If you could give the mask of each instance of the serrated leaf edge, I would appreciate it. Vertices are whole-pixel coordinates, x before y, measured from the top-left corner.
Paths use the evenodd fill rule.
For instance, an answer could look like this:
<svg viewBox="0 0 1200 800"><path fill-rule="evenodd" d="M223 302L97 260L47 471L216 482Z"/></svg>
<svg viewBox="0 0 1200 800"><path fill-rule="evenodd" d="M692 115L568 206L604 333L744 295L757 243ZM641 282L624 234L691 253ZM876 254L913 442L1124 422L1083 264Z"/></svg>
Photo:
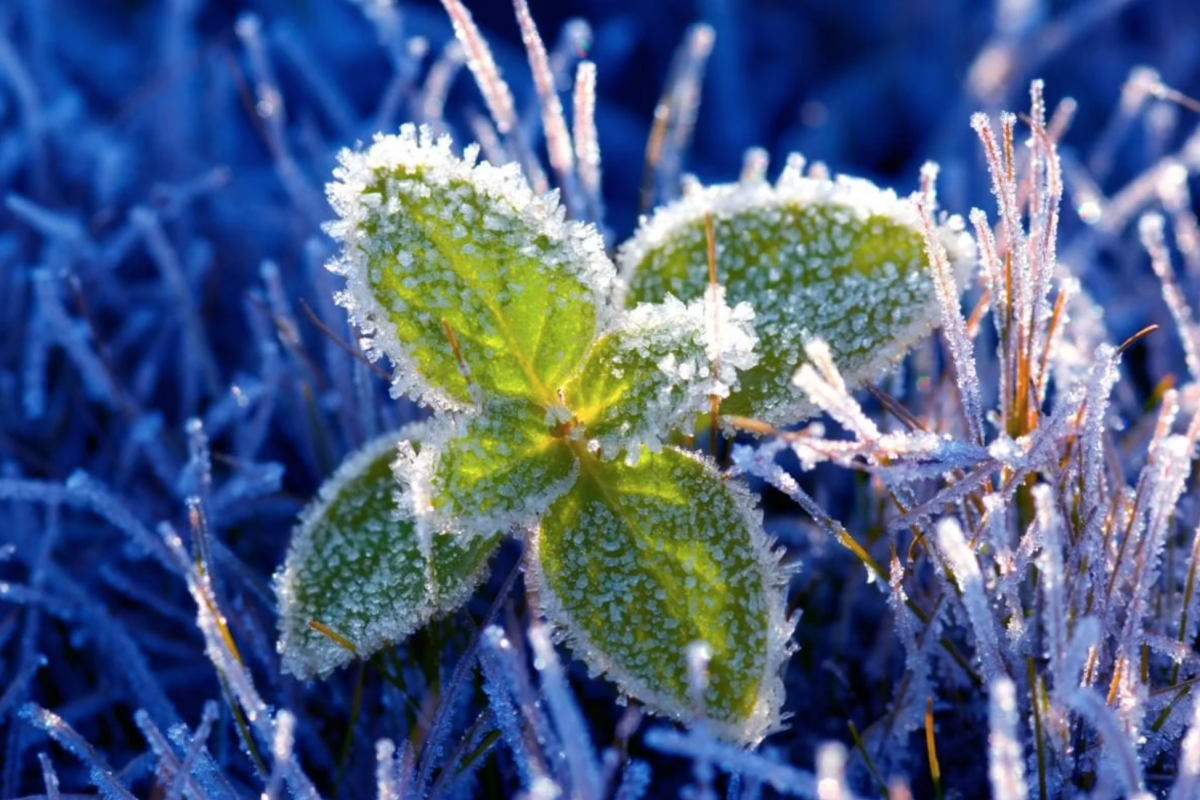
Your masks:
<svg viewBox="0 0 1200 800"><path fill-rule="evenodd" d="M370 285L366 250L371 238L360 227L378 205L365 190L375 179L375 170L420 167L437 171L440 181L458 180L471 184L481 194L511 207L512 213L552 241L563 246L570 255L565 264L571 275L590 291L597 316L596 330L604 329L612 312L610 300L616 279L616 269L607 254L605 240L593 224L567 220L557 192L535 195L515 161L501 166L479 161L479 145L467 145L461 157L454 155L450 136L435 137L428 127L405 124L398 135L377 134L367 150L343 149L338 156L339 165L334 171L335 180L326 185L326 196L339 218L325 224L324 231L341 245L341 252L327 263L327 269L346 278L346 289L335 294L335 301L349 313L351 323L361 332L360 345L373 362L385 354L394 368L390 392L394 398L405 394L436 411L465 411L472 406L425 379L410 348L400 340L386 310L376 299Z"/></svg>
<svg viewBox="0 0 1200 800"><path fill-rule="evenodd" d="M786 694L782 674L787 661L795 650L792 638L799 616L788 617L786 609L786 591L791 576L799 565L782 565L783 549L775 547L775 540L766 533L762 523L762 514L752 493L742 482L723 477L712 460L701 454L672 447L668 447L703 465L729 492L750 533L752 549L761 572L767 612L767 653L758 693L752 714L738 725L708 718L702 722L719 736L749 746L755 746L768 735L783 729L785 717L781 710ZM531 529L526 539L533 574L526 577L534 583L541 612L553 629L556 640L566 644L573 654L587 665L592 676L603 675L616 684L621 693L641 701L650 711L684 723L695 722L693 708L652 690L641 680L627 673L610 657L603 653L572 618L551 586L542 567L539 550L541 525Z"/></svg>
<svg viewBox="0 0 1200 800"><path fill-rule="evenodd" d="M321 679L354 660L356 655L331 641L327 652L337 654L332 660L321 659L319 665L310 649L293 640L286 624L286 609L295 595L295 561L301 558L300 551L311 548L312 527L322 518L345 485L377 459L397 447L400 442L422 441L431 427L424 421L407 425L397 430L376 437L346 457L332 475L323 482L315 499L303 509L293 530L285 560L271 578L279 610L277 622L278 638L276 648L281 657L281 670L301 680ZM378 642L361 645L362 649L374 651L390 642L400 642L429 622L451 613L467 601L487 575L490 559L486 559L453 591L442 594L430 579L427 549L426 587L435 590L432 598L427 590L425 602L403 617L391 616L377 635Z"/></svg>

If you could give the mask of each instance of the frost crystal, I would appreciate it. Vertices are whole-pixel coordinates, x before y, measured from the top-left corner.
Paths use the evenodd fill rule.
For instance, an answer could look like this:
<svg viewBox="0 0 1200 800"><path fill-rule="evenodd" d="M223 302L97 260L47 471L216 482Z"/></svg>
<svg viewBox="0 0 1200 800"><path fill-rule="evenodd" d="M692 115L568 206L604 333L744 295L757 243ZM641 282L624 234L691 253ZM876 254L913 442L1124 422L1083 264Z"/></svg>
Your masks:
<svg viewBox="0 0 1200 800"><path fill-rule="evenodd" d="M496 543L495 537L466 542L446 532L432 536L430 559L424 556L411 514L398 518L394 497L398 489L390 467L397 441L417 435L417 428L409 428L378 438L348 458L321 488L318 498L303 513L283 568L274 578L280 609L280 638L278 646L285 670L304 679L325 675L358 656L362 658L390 643L398 643L433 617L455 610L473 590ZM314 621L333 634L317 632L309 623Z"/></svg>
<svg viewBox="0 0 1200 800"><path fill-rule="evenodd" d="M755 331L760 341L762 357L759 365L742 376L741 388L722 405L729 413L754 416L776 425L797 421L814 411L790 380L804 359L803 342L817 336L830 343L835 361L853 387L873 378L900 357L937 323L939 312L923 250L920 218L910 203L863 180L841 177L834 180L806 177L789 168L774 186L762 180L706 187L656 212L620 250L621 288L626 302L661 300L667 292L685 300L701 296L708 283L706 217L713 219L717 275L734 302L748 301L755 308ZM975 257L974 246L960 219L951 217L938 230L959 281Z"/></svg>
<svg viewBox="0 0 1200 800"><path fill-rule="evenodd" d="M396 136L379 136L365 152L344 151L327 194L340 219L326 227L343 248L329 269L346 277L346 290L337 297L363 335L363 346L373 358L385 353L395 366L393 389L444 410L474 406L471 381L488 396L526 397L549 403L555 389L576 369L596 333L605 323L614 270L605 252L604 241L594 227L566 220L555 194L535 196L515 163L500 167L476 162L478 147L468 147L461 158L453 154L448 136L434 140L429 131L408 125Z"/></svg>
<svg viewBox="0 0 1200 800"><path fill-rule="evenodd" d="M396 478L412 498L411 505L420 511L420 524L439 530L452 526L466 534L488 536L531 524L574 483L579 465L565 440L550 435L545 415L536 405L520 400L499 400L488 403L481 413L456 420L426 438L425 447L413 458L399 458L393 466Z"/></svg>
<svg viewBox="0 0 1200 800"><path fill-rule="evenodd" d="M687 654L694 642L703 641L712 654L703 706L713 725L730 738L754 744L779 725L779 710L784 694L779 672L790 650L792 624L785 616L783 588L788 577L761 526L761 515L746 489L724 481L708 462L670 447L657 454L643 453L636 466L592 460L584 464L578 484L550 508L534 541L538 593L548 619L560 626L576 654L597 672L605 672L623 689L662 713L681 719L693 714Z"/></svg>
<svg viewBox="0 0 1200 800"><path fill-rule="evenodd" d="M685 304L669 294L661 304L643 303L620 317L616 327L597 342L580 373L564 389L565 402L582 426L591 447L607 456L623 452L635 459L643 444L658 452L670 431L684 426L692 416L709 408L712 397L725 398L738 386L738 372L753 367L758 361L752 327L753 311L745 302L732 309L725 303L723 288L715 287L702 298Z"/></svg>

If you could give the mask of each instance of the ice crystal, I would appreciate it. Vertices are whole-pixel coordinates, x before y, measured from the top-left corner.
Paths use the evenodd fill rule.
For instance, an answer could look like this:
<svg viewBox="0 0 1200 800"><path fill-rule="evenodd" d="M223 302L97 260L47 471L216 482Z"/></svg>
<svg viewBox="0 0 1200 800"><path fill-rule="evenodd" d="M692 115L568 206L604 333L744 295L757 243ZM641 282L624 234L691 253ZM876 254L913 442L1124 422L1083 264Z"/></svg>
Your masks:
<svg viewBox="0 0 1200 800"><path fill-rule="evenodd" d="M476 585L495 543L495 536L464 540L440 531L433 536L428 557L420 544L412 514L396 510L397 487L391 469L397 442L417 435L413 428L380 437L349 457L322 487L318 499L303 513L284 566L274 580L280 607L280 651L285 669L301 678L321 677L356 657L364 657L391 642L399 642L431 618L457 609ZM311 626L316 621L325 632Z"/></svg>
<svg viewBox="0 0 1200 800"><path fill-rule="evenodd" d="M339 300L362 333L369 354L386 354L395 366L394 393L407 393L438 408L467 408L475 403L470 388L473 383L489 396L525 397L549 403L555 390L578 366L597 331L606 321L607 298L614 272L599 234L592 227L565 220L555 195L534 196L516 164L499 167L476 162L478 147L455 156L448 137L434 139L428 130L406 125L398 136L379 136L365 152L344 151L328 196L340 218L327 229L342 245L341 256L329 266L347 279Z"/></svg>
<svg viewBox="0 0 1200 800"><path fill-rule="evenodd" d="M723 288L716 287L704 297L686 304L669 295L659 304L642 303L620 317L617 327L600 338L578 375L564 388L564 400L582 426L591 446L606 454L626 453L636 459L642 444L658 451L667 433L683 427L697 413L708 410L712 398L726 398L739 384L739 372L753 367L758 361L752 329L753 310L745 302L732 309L725 303Z"/></svg>
<svg viewBox="0 0 1200 800"><path fill-rule="evenodd" d="M762 179L707 187L655 212L622 247L619 259L625 302L658 301L666 292L686 300L701 296L709 280L707 220L712 220L717 278L735 302L749 302L755 309L755 331L761 344L759 364L742 377L741 388L722 404L728 413L753 416L773 424L786 424L810 415L813 409L790 382L804 359L803 343L818 336L830 343L836 363L853 386L874 378L908 351L938 320L930 272L924 257L920 223L912 204L864 180L841 177L831 180L803 176L790 166L773 186ZM959 218L949 218L938 231L961 281L974 259L974 247Z"/></svg>
<svg viewBox="0 0 1200 800"><path fill-rule="evenodd" d="M605 672L624 690L664 713L683 719L692 713L687 655L690 644L702 640L712 652L703 708L717 727L738 740L754 743L778 726L783 691L778 672L788 653L791 624L784 615L782 588L787 576L761 527L760 515L745 490L724 482L708 462L668 447L659 453L643 453L636 466L595 460L586 466L577 485L550 508L533 542L539 567L535 577L546 616L562 628L575 653L597 672Z"/></svg>

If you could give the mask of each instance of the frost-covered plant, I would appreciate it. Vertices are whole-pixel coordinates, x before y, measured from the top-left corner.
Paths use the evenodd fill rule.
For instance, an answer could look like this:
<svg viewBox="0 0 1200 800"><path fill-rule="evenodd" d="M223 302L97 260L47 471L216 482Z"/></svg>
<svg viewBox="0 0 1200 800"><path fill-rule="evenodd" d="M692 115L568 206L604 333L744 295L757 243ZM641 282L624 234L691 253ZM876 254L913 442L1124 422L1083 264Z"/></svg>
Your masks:
<svg viewBox="0 0 1200 800"><path fill-rule="evenodd" d="M675 300L620 315L607 304L614 272L595 229L563 220L553 197L534 197L514 165L500 168L452 154L449 139L406 127L398 137L381 137L365 154L346 153L329 195L342 220L330 228L344 248L334 268L348 280L340 300L350 311L370 354L386 353L395 366L394 393L407 392L446 414L416 443L399 434L400 454L392 466L401 491L392 504L385 446L369 449L347 465L306 520L280 582L285 667L302 676L326 673L353 653L307 625L313 619L368 653L407 634L433 613L455 607L497 534L528 529L532 575L544 613L564 629L593 668L611 673L625 690L676 716L690 712L683 652L691 641L703 640L715 650L707 712L739 739L758 740L777 723L781 696L778 673L787 652L782 590L785 580L748 493L723 481L711 463L663 445L663 436L737 383L737 370L754 364L749 306L727 307L719 287L689 306Z"/></svg>
<svg viewBox="0 0 1200 800"><path fill-rule="evenodd" d="M698 188L651 216L621 251L622 289L629 302L654 300L666 293L687 299L702 295L708 278L707 242L715 239L716 278L727 287L732 301L747 301L754 307L759 361L742 375L740 388L722 403L722 411L774 425L792 424L813 415L817 408L791 380L804 359L805 344L817 337L825 340L851 389L879 376L932 330L939 316L932 275L928 269L916 206L864 180L840 176L830 181L819 165L806 176L804 158L794 154L774 185L764 180L765 163L747 172L740 182ZM959 218L949 217L937 233L948 251L957 288L974 262L974 247Z"/></svg>
<svg viewBox="0 0 1200 800"><path fill-rule="evenodd" d="M962 316L950 261L932 216L935 169L928 167L916 198L942 309L942 329L954 371L955 409L917 413L881 394L898 425L883 431L850 393L827 344L812 341L794 383L852 438L833 437L817 426L735 452L736 469L762 477L798 502L830 533L854 552L889 602L907 667L887 715L865 731L859 750L872 770L889 765L889 744L924 726L932 753L934 697L977 687L988 694L992 790L997 799L1071 797L1088 788L1098 797L1147 797L1144 765L1167 756L1198 708L1190 693L1198 667L1195 657L1195 578L1200 538L1193 532L1190 562L1174 561L1181 502L1200 438L1194 383L1163 392L1156 421L1136 437L1147 449L1130 485L1111 441L1110 402L1124 352L1138 337L1117 348L1093 337L1095 326L1065 324L1075 316L1087 320L1088 300L1077 282L1058 268L1056 248L1063 183L1057 144L1046 119L1041 82L1033 82L1027 160L1018 163L1015 115L1003 114L999 137L985 114L972 118L990 169L999 212L998 234L980 209L970 213L979 247L984 300L969 324ZM824 462L866 471L888 501L880 520L888 550L886 563L823 511L774 457L789 448L806 471ZM1145 217L1141 231L1190 353L1194 331L1173 281L1159 216ZM975 347L985 309L992 310L996 360L976 360ZM1189 735L1174 796L1187 796L1195 774L1195 737ZM981 368L993 375L994 394L980 379ZM1178 432L1175 419L1186 410L1191 416Z"/></svg>
<svg viewBox="0 0 1200 800"><path fill-rule="evenodd" d="M936 762L945 794L1015 798L1195 797L1200 778L1194 473L1183 482L1200 372L1194 312L1200 256L1189 178L1200 168L1200 130L1150 68L1134 69L1111 123L1094 137L1113 63L1143 31L1197 22L1187 3L930 4L923 20L993 31L960 94L964 47L929 52L925 22L887 48L841 46L891 32L895 19L860 2L840 3L824 21L847 26L820 60L837 73L854 59L856 78L820 89L800 116L778 77L819 49L790 47L802 8L760 17L753 3L701 3L713 25L689 28L652 121L623 113L642 66L664 43L651 5L567 3L595 14L597 43L578 19L544 48L522 0L515 3L536 79L529 96L511 96L459 2L446 0L461 38L447 43L445 19L416 2L322 0L259 4L229 31L220 8L193 0L120 4L30 0L0 12L0 328L0 789L0 797L141 797L183 798L453 797L691 798L937 796ZM681 250L690 264L671 289L686 308L718 283L732 306L750 301L758 364L742 371L718 407L722 425L768 434L759 450L737 450L736 467L766 474L850 550L842 552L768 490L764 523L807 568L788 588L805 654L786 668L787 706L804 712L761 753L719 741L706 726L641 725L638 702L615 715L594 682L561 667L531 579L517 597L513 569L461 613L313 688L282 676L271 633L277 605L263 585L302 503L347 453L344 488L360 467L377 475L353 498L334 481L304 517L313 565L342 582L322 637L334 644L367 597L397 600L389 642L468 596L501 534L432 535L427 554L409 523L371 524L395 512L397 440L417 459L487 411L480 402L413 427L414 404L387 399L385 372L339 340L355 334L334 302L320 190L339 146L409 120L476 139L492 165L517 161L535 196L557 185L568 218L596 223L607 236L631 222L631 162L609 166L603 213L594 113L619 153L651 128L640 206L694 209L652 263L666 275ZM1007 117L991 145L1003 207L979 239L986 267L959 314L955 233L935 237L952 255L919 285L940 296L947 348L927 336L885 381L872 384L852 357L859 324L778 337L756 259L794 231L765 224L771 240L746 241L756 221L723 211L713 194L784 193L765 181L762 151L751 151L740 184L695 191L682 166L715 175L747 141L796 142L837 162L890 171L918 151L947 165L942 202L961 209L978 188L960 150L966 106L995 110L1017 80L1044 67L1069 79L1084 113L1057 159L1071 101L1030 125L1030 148ZM628 279L613 314L664 302L655 274L616 257ZM1142 326L1175 315L1183 347L1164 331L1106 350L1099 305L1115 343ZM776 405L742 403L781 347ZM688 685L700 711L709 648L688 643ZM464 56L479 77L490 121L453 77ZM1158 202L1140 228L1161 288L1124 229ZM777 430L806 404L827 414L798 432ZM746 85L745 57L769 53L771 73ZM1163 75L1190 92L1186 59L1163 59ZM619 429L598 452L602 466L623 464ZM346 529L363 535L354 561L328 532ZM833 194L819 166L800 176ZM645 221L639 240L668 219L663 209ZM511 72L516 52L501 46L494 61ZM492 560L506 568L520 548L510 543ZM695 110L708 53L705 111ZM775 204L787 223L805 215ZM684 442L691 418L666 442Z"/></svg>
<svg viewBox="0 0 1200 800"><path fill-rule="evenodd" d="M450 137L406 125L397 136L380 136L363 152L346 151L327 194L340 219L327 228L343 249L329 267L347 281L337 301L348 310L370 359L386 356L394 367L392 391L431 406L437 417L418 435L408 430L381 439L347 460L306 514L278 582L284 668L311 678L404 637L434 616L455 610L478 580L499 537L516 531L527 541L527 576L540 608L592 670L608 674L624 692L677 719L702 713L728 737L753 744L780 725L781 675L792 627L783 607L787 580L749 492L703 456L667 445L669 434L694 430L696 417L723 404L776 421L796 420L811 412L787 379L801 362L800 342L817 335L835 341L856 382L874 376L930 328L937 308L915 207L865 182L803 175L794 161L775 187L752 174L738 184L706 190L655 215L622 251L627 274L620 282L596 227L568 219L555 194L534 194L518 164L480 163L477 145L455 154ZM708 679L701 699L690 693L686 652L697 641L709 648ZM973 253L960 221L950 220L942 233L961 267ZM726 284L741 302L726 303Z"/></svg>

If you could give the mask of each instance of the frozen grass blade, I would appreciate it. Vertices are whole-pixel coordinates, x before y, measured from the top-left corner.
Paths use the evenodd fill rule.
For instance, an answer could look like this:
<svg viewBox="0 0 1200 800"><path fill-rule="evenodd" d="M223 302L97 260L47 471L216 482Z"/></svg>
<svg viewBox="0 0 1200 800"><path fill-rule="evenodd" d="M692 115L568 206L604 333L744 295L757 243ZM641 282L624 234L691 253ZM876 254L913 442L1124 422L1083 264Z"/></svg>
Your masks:
<svg viewBox="0 0 1200 800"><path fill-rule="evenodd" d="M5 30L0 35L0 71L14 91L19 108L23 128L31 153L32 172L38 196L45 195L48 186L49 178L45 137L47 126L44 113L42 93L25 63L9 38Z"/></svg>
<svg viewBox="0 0 1200 800"><path fill-rule="evenodd" d="M527 0L514 0L514 7L526 50L541 108L542 122L550 164L554 171L567 208L572 218L582 218L582 209L580 205L573 144L566 123L554 76L544 43L531 16Z"/></svg>
<svg viewBox="0 0 1200 800"><path fill-rule="evenodd" d="M529 631L529 639L532 649L535 667L541 676L541 685L551 718L560 739L563 743L573 792L584 800L601 800L600 777L589 736L580 711L572 696L546 628L535 624Z"/></svg>
<svg viewBox="0 0 1200 800"><path fill-rule="evenodd" d="M421 91L421 101L420 105L422 121L439 134L445 130L444 110L449 91L465 60L464 48L457 39L446 44L436 62L430 67Z"/></svg>
<svg viewBox="0 0 1200 800"><path fill-rule="evenodd" d="M1200 703L1193 701L1193 709L1187 733L1183 738L1177 776L1167 800L1185 800L1196 795L1200 790Z"/></svg>
<svg viewBox="0 0 1200 800"><path fill-rule="evenodd" d="M978 560L966 541L959 523L953 518L947 517L938 522L936 530L938 548L946 559L962 592L962 600L976 637L977 655L981 663L984 677L990 682L1007 676L1006 670L983 582Z"/></svg>
<svg viewBox="0 0 1200 800"><path fill-rule="evenodd" d="M135 800L135 796L122 784L116 774L101 755L67 723L61 717L33 703L29 703L22 708L21 715L28 723L45 732L52 738L86 765L93 783L107 800Z"/></svg>
<svg viewBox="0 0 1200 800"><path fill-rule="evenodd" d="M179 800L183 797L185 789L191 780L192 771L201 754L207 746L207 741L218 716L218 708L215 702L207 701L204 706L201 721L191 738L177 772L168 789L166 796L167 800Z"/></svg>
<svg viewBox="0 0 1200 800"><path fill-rule="evenodd" d="M935 201L934 188L937 171L936 165L926 164L922 169L922 191L914 200L920 214L928 263L932 266L933 282L941 314L941 325L953 358L954 371L969 437L974 443L984 443L982 404L975 365L974 346L968 335L960 307L958 283L945 245L938 233L933 217Z"/></svg>
<svg viewBox="0 0 1200 800"><path fill-rule="evenodd" d="M441 0L452 21L456 37L462 44L468 67L474 76L496 128L501 135L506 135L513 131L517 121L511 91L502 77L489 47L473 20L470 13L460 0Z"/></svg>
<svg viewBox="0 0 1200 800"><path fill-rule="evenodd" d="M638 210L649 211L658 201L672 199L679 195L679 176L683 155L690 143L694 130L699 101L700 87L716 35L714 29L706 24L693 24L687 31L675 54L665 88L654 111L654 120L646 146Z"/></svg>
<svg viewBox="0 0 1200 800"><path fill-rule="evenodd" d="M849 787L845 771L847 756L845 747L839 743L827 743L820 746L816 755L818 794L819 800L853 800L854 796Z"/></svg>
<svg viewBox="0 0 1200 800"><path fill-rule="evenodd" d="M657 726L646 733L645 739L648 746L661 752L691 759L703 757L731 774L739 774L769 786L780 794L814 800L833 798L840 800L857 800L857 796L848 790L839 776L845 757L845 749L836 744L837 750L822 750L826 755L824 765L825 773L820 777L830 780L828 784L812 773L779 763L759 754L738 749L702 735L682 733Z"/></svg>
<svg viewBox="0 0 1200 800"><path fill-rule="evenodd" d="M356 115L345 93L334 81L305 45L300 31L292 23L284 22L272 26L270 38L283 56L307 83L334 131L337 138L344 141L352 139L356 126Z"/></svg>
<svg viewBox="0 0 1200 800"><path fill-rule="evenodd" d="M38 656L24 666L14 675L0 695L0 721L4 718L9 710L23 697L37 671L46 666L46 661L44 657ZM7 599L9 586L5 584L4 591L0 593L0 597Z"/></svg>
<svg viewBox="0 0 1200 800"><path fill-rule="evenodd" d="M1041 588L1044 606L1044 640L1055 692L1064 696L1068 696L1070 679L1066 671L1067 623L1066 589L1062 553L1064 542L1062 519L1055 506L1051 488L1044 484L1034 487L1033 496L1036 513L1036 524L1043 555L1039 561Z"/></svg>
<svg viewBox="0 0 1200 800"><path fill-rule="evenodd" d="M375 744L376 764L376 800L402 800L397 785L395 754L395 745L390 739L381 739Z"/></svg>
<svg viewBox="0 0 1200 800"><path fill-rule="evenodd" d="M1149 256L1154 271L1162 285L1162 294L1175 322L1178 335L1183 347L1189 372L1194 380L1200 379L1200 330L1193 318L1192 310L1175 278L1164 236L1164 220L1160 214L1150 213L1141 217L1139 227L1141 241Z"/></svg>
<svg viewBox="0 0 1200 800"><path fill-rule="evenodd" d="M61 795L59 779L54 767L51 759L47 753L39 752L38 757L42 772L46 793L47 800L60 800Z"/></svg>
<svg viewBox="0 0 1200 800"><path fill-rule="evenodd" d="M580 186L586 206L586 220L599 224L604 214L601 193L601 175L600 170L601 156L595 120L596 112L596 66L593 62L585 60L579 63L576 72L573 99L572 137L574 142Z"/></svg>
<svg viewBox="0 0 1200 800"><path fill-rule="evenodd" d="M516 662L517 654L514 646L499 626L491 625L482 632L479 658L484 677L484 689L488 696L494 718L510 750L523 785L531 788L546 780L547 769L541 753L537 748L540 739L545 747L552 743L545 740L548 729L544 716L528 697L528 705L521 699L525 692L517 672L524 667Z"/></svg>
<svg viewBox="0 0 1200 800"><path fill-rule="evenodd" d="M284 100L269 57L260 18L252 13L244 13L236 20L235 31L247 54L255 93L254 111L262 125L261 129L267 146L272 155L276 171L290 199L313 227L319 226L326 214L319 195L304 174L288 144Z"/></svg>
<svg viewBox="0 0 1200 800"><path fill-rule="evenodd" d="M1096 692L1086 689L1080 689L1071 695L1069 702L1072 708L1091 724L1101 737L1103 750L1107 757L1099 760L1099 767L1104 772L1110 772L1116 777L1125 793L1130 796L1139 795L1145 790L1135 747L1124 731L1117 715Z"/></svg>
<svg viewBox="0 0 1200 800"><path fill-rule="evenodd" d="M621 781L614 796L614 800L640 800L645 797L650 785L651 777L649 766L646 762L637 760L630 760L622 772Z"/></svg>
<svg viewBox="0 0 1200 800"><path fill-rule="evenodd" d="M994 800L1024 800L1028 797L1024 768L1024 757L1018 734L1018 716L1019 708L1016 701L1016 689L1014 683L1006 678L1000 678L989 686L989 774Z"/></svg>

